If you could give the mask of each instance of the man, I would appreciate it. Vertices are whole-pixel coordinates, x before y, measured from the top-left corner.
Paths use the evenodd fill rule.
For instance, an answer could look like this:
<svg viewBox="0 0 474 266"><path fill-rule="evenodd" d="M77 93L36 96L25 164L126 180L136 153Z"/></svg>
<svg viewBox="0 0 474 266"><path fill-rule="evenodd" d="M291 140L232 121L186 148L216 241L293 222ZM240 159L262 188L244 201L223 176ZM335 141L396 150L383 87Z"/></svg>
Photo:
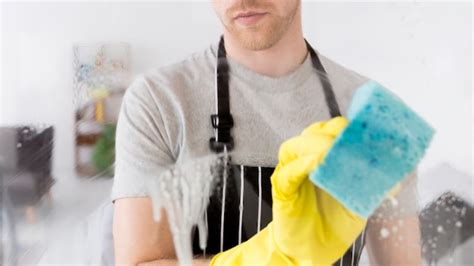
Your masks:
<svg viewBox="0 0 474 266"><path fill-rule="evenodd" d="M247 165L258 165L258 179L249 177L250 186L261 188L270 182L261 173L277 164L278 148L283 141L299 133L306 127L316 121L326 120L339 111L344 115L354 91L368 79L348 69L317 53L313 55L303 36L301 21L301 4L299 0L213 0L214 8L224 27L223 38L219 46L215 45L177 64L150 72L137 78L128 90L123 103L117 130L117 144L116 173L112 196L114 203L114 243L117 264L138 264L148 262L158 265L178 265L166 216L158 223L152 220L152 205L145 188L147 178L155 178L174 163L200 157L214 152L209 148L209 139L219 126L209 124L209 115L215 113L215 73L216 59L222 53L228 68L229 103L234 123L231 134L226 128L221 128L230 143L235 144L231 159L241 166L242 173ZM366 236L371 262L380 265L420 265L419 231L414 200L414 174L404 183L402 190L394 203L404 207L402 214L387 201L369 222ZM271 206L271 199L264 201L265 193L258 193L258 203L244 206L244 212L258 204L258 220L250 221L245 217L243 223L258 224L256 228L246 227L244 239L233 239L228 241L214 237L219 231L212 231L216 226L209 226L211 246L216 246L207 253L212 255L233 247L257 234L271 219L271 213L264 222L265 205ZM226 216L225 233L237 238L238 216ZM209 258L195 259L195 265L209 265ZM240 205L232 199L227 207L230 213ZM357 250L362 246L352 245L352 263ZM342 258L337 262L342 265L351 265ZM329 80L331 85L327 88L324 79ZM386 234L387 230L398 234ZM248 167L249 171L257 168ZM219 219L208 219L212 222Z"/></svg>

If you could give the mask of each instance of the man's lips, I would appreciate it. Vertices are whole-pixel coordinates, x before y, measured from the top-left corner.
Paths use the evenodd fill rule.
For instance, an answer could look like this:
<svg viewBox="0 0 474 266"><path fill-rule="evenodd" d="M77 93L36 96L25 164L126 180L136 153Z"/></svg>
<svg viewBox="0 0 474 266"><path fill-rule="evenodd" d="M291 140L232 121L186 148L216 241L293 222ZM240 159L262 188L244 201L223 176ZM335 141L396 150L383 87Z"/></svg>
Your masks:
<svg viewBox="0 0 474 266"><path fill-rule="evenodd" d="M257 12L252 11L248 12L244 12L237 14L234 18L237 22L246 26L251 26L249 25L255 24L267 14L266 12Z"/></svg>

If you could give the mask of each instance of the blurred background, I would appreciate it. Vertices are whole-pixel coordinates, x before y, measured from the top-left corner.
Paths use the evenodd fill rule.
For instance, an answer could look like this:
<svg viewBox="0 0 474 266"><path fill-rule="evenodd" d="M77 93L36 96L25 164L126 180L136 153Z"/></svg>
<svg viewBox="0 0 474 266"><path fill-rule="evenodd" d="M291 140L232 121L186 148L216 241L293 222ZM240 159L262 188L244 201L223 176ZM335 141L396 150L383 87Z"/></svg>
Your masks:
<svg viewBox="0 0 474 266"><path fill-rule="evenodd" d="M0 167L2 179L2 260L5 265L34 263L41 256L48 240L82 222L108 198L113 180L113 166L115 126L122 95L135 75L150 69L179 61L217 41L221 32L220 25L209 1L113 2L63 3L39 2L24 3L3 1L1 7ZM472 2L400 2L325 2L303 1L303 27L306 39L321 53L345 66L382 83L430 122L437 132L429 151L419 168L418 192L420 204L429 220L455 215L447 211L443 213L433 208L443 202L458 206L461 221L472 218L473 204L472 107L473 45ZM446 237L439 236L438 252L425 254L425 262L455 265L474 263L473 255L465 251L474 249L472 223L453 223ZM427 227L422 233L431 234Z"/></svg>

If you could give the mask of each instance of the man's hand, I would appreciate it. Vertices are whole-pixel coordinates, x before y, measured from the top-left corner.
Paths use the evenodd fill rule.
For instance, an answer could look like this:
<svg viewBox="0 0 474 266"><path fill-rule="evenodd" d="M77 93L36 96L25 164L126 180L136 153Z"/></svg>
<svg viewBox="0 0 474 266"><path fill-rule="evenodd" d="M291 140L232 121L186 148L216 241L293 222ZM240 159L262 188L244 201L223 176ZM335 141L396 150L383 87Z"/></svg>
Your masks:
<svg viewBox="0 0 474 266"><path fill-rule="evenodd" d="M240 245L218 255L212 260L211 265L330 265L339 259L362 231L365 225L365 220L358 217L350 212L328 194L313 185L308 178L309 173L319 165L330 148L334 140L349 122L343 117L338 117L326 122L317 123L304 130L302 134L291 139L282 144L279 155L279 163L272 176L273 220L267 227L249 240Z"/></svg>
<svg viewBox="0 0 474 266"><path fill-rule="evenodd" d="M332 146L335 139L347 125L348 121L341 116L328 121L314 124L304 130L302 134L285 142L282 146L279 156L279 164L272 179L274 209L273 214L275 233L274 237L279 249L288 256L302 264L313 264L330 265L337 261L348 249L365 227L365 220L352 213L325 191L315 186L308 178L309 173L322 163L326 154Z"/></svg>

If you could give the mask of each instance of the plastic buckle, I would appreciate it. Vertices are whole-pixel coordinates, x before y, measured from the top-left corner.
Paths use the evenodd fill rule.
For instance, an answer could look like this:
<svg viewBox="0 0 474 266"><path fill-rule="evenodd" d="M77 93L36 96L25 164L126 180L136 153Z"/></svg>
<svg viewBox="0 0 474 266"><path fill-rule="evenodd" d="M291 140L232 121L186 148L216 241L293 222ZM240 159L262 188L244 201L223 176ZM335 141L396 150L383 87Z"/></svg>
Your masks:
<svg viewBox="0 0 474 266"><path fill-rule="evenodd" d="M218 129L225 129L229 130L230 129L234 126L234 123L232 115L228 114L228 115L217 114L213 114L212 116L211 114L211 121L213 128Z"/></svg>
<svg viewBox="0 0 474 266"><path fill-rule="evenodd" d="M216 141L216 137L210 138L209 144L212 151L219 153L224 151L224 147L226 147L228 151L232 150L234 146L234 142L230 131L234 124L233 118L231 114L212 114L211 117L211 123L213 128L218 130L217 133L220 141Z"/></svg>

